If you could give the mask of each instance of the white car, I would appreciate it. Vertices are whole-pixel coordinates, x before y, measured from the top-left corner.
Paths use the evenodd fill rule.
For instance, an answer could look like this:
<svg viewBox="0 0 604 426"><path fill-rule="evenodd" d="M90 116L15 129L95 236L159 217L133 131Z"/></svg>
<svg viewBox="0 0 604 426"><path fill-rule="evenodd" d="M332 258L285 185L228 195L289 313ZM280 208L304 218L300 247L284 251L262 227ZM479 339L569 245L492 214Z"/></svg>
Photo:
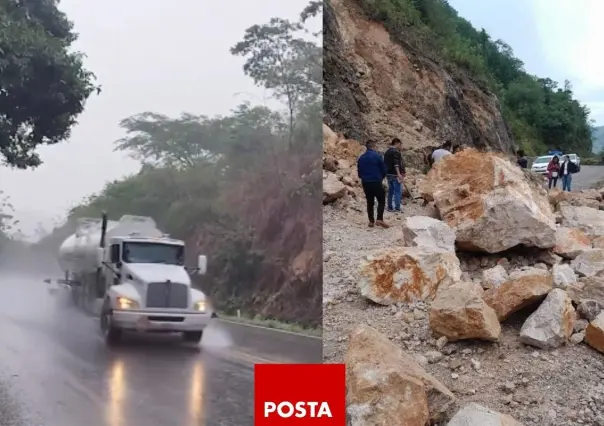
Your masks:
<svg viewBox="0 0 604 426"><path fill-rule="evenodd" d="M569 157L571 161L577 165L577 171L580 171L581 166L580 165L580 157L576 154L568 154Z"/></svg>
<svg viewBox="0 0 604 426"><path fill-rule="evenodd" d="M531 167L531 171L542 174L547 174L547 167L549 163L554 156L552 155L548 155L546 156L542 156L535 159Z"/></svg>

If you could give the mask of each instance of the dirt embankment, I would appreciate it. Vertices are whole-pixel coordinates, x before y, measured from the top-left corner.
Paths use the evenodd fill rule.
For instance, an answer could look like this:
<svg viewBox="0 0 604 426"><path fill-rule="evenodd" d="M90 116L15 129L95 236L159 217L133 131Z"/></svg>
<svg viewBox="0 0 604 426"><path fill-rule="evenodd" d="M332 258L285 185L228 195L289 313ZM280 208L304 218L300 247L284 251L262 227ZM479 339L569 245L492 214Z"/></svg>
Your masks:
<svg viewBox="0 0 604 426"><path fill-rule="evenodd" d="M325 122L330 128L348 138L363 141L369 138L385 143L395 136L400 138L411 162L415 162L419 156L414 153L423 148L440 145L446 138L457 144L483 149L510 152L513 147L513 140L504 120L496 97L462 75L454 75L446 70L446 65L423 53L412 44L412 29L395 36L388 33L382 24L368 20L354 0L331 0L326 3L324 15L324 100Z"/></svg>

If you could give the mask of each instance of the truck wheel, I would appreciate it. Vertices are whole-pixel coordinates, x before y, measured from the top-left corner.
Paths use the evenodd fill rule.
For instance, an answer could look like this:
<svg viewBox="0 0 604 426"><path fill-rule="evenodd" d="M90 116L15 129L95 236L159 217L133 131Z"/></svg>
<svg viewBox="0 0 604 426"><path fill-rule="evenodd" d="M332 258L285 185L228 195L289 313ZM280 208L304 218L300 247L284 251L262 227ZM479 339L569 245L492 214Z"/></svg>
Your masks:
<svg viewBox="0 0 604 426"><path fill-rule="evenodd" d="M191 343L199 343L201 340L203 335L203 331L194 331L190 332L185 332L183 333L183 337L184 341Z"/></svg>
<svg viewBox="0 0 604 426"><path fill-rule="evenodd" d="M122 330L114 325L113 324L112 313L109 308L104 306L101 313L100 322L101 331L103 335L106 344L111 346L116 344L120 342L122 335Z"/></svg>

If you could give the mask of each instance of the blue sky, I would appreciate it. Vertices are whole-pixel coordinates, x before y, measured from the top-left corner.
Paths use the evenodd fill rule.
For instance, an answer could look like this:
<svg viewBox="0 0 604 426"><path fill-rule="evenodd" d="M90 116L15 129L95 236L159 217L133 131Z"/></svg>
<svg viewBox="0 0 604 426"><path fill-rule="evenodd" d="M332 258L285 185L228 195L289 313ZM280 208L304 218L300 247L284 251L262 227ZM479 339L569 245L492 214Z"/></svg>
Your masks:
<svg viewBox="0 0 604 426"><path fill-rule="evenodd" d="M604 125L604 59L601 53L601 44L604 39L604 26L600 23L604 12L604 1L599 0L449 0L450 5L477 28L484 28L495 39L502 39L512 47L517 57L523 61L527 72L543 77L548 77L561 83L566 79L571 81L577 99L588 106L592 112L591 118L595 120L597 125Z"/></svg>

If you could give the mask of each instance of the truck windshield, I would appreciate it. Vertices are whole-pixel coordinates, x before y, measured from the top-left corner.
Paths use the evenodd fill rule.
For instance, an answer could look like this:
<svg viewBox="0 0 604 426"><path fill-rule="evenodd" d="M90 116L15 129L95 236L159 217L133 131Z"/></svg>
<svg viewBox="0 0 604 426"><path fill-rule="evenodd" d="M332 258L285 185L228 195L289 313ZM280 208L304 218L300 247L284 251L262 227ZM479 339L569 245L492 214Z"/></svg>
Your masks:
<svg viewBox="0 0 604 426"><path fill-rule="evenodd" d="M123 245L123 261L127 263L156 263L176 265L184 265L184 246L144 242L125 242Z"/></svg>

